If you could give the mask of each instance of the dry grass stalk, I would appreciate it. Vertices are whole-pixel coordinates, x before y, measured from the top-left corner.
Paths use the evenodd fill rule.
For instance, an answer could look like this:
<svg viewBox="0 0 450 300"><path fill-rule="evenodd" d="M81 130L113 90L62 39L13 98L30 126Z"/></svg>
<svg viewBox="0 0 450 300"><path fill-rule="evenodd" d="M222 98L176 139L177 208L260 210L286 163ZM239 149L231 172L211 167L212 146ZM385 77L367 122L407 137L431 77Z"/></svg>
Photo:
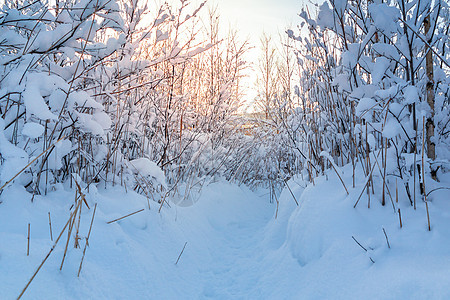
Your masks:
<svg viewBox="0 0 450 300"><path fill-rule="evenodd" d="M187 244L187 242L185 242L184 246L178 257L176 262L175 265L177 265L177 262L178 264L180 257L181 259L181 256L183 253Z"/></svg>
<svg viewBox="0 0 450 300"><path fill-rule="evenodd" d="M396 180L396 203L398 203L398 190L397 177Z"/></svg>
<svg viewBox="0 0 450 300"><path fill-rule="evenodd" d="M375 163L374 163L369 172L369 174L370 175L366 176L366 181L362 190L355 204L354 203L354 207L355 209L360 200L365 190L369 191L369 189L367 187L368 182L370 181L371 175L372 174L374 169L377 164ZM376 161L378 157L381 152L382 151L379 151L375 159Z"/></svg>
<svg viewBox="0 0 450 300"><path fill-rule="evenodd" d="M279 201L276 195L275 196L275 192L274 195L276 202L276 208L275 219L277 219L279 207Z"/></svg>
<svg viewBox="0 0 450 300"><path fill-rule="evenodd" d="M354 236L352 236L352 238L365 252L369 252L368 251L362 244L358 242ZM375 262L369 255L369 259L370 259L372 263L376 263Z"/></svg>
<svg viewBox="0 0 450 300"><path fill-rule="evenodd" d="M365 136L366 156L366 168L368 179L367 183L366 181L366 185L368 200L368 208L370 208L370 190L371 176L371 172L369 175L370 165L371 165L370 160L370 149L368 141L368 124L366 120L365 125Z"/></svg>
<svg viewBox="0 0 450 300"><path fill-rule="evenodd" d="M20 299L23 295L29 286L40 270L44 264L56 247L56 246L60 239L70 222L75 212L74 210L70 215L69 220L68 220L58 236L58 237L50 250L47 254L34 273L21 292L17 299ZM81 201L77 204L80 205Z"/></svg>
<svg viewBox="0 0 450 300"><path fill-rule="evenodd" d="M284 183L288 189L295 202L298 207L299 205L299 204L297 200L288 183L285 178L282 178ZM280 173L281 175L281 172L277 164L275 164L275 165ZM348 195L348 192L347 193Z"/></svg>
<svg viewBox="0 0 450 300"><path fill-rule="evenodd" d="M427 195L425 185L425 168L424 155L425 135L425 116L423 116L423 130L422 149L422 183L424 199L426 208L427 216L428 227L428 231L431 231L431 227L430 220L428 205L427 199Z"/></svg>
<svg viewBox="0 0 450 300"><path fill-rule="evenodd" d="M76 225L76 231L75 235L74 248L79 248L79 238L80 240L79 233L79 229L81 221L81 213L82 205L80 205L80 207L78 215L78 221Z"/></svg>
<svg viewBox="0 0 450 300"><path fill-rule="evenodd" d="M385 189L387 188L386 179L386 170L387 152L387 138L386 141L384 149L383 169L383 175L382 173L383 180L382 197L382 204L384 207L385 203Z"/></svg>
<svg viewBox="0 0 450 300"><path fill-rule="evenodd" d="M67 252L69 241L70 243L70 240L72 232L75 222L76 215L79 213L79 209L81 206L82 201L80 200L78 200L75 207L74 213L69 220L69 228L67 232L67 238L66 242L63 256L60 267L60 270L62 270Z"/></svg>
<svg viewBox="0 0 450 300"><path fill-rule="evenodd" d="M383 178L383 182L386 182L385 177L386 179L386 175L384 171L383 173L377 159L375 161L378 167L379 172L382 178ZM395 213L395 205L392 196L390 192L389 186L386 184L385 186L388 193L389 197L391 201L392 206Z"/></svg>
<svg viewBox="0 0 450 300"><path fill-rule="evenodd" d="M108 221L107 224L111 224L112 223L123 219L127 217L131 216L140 212L144 211L146 209L141 209L139 210L134 212L126 215L122 217L115 219L111 221Z"/></svg>
<svg viewBox="0 0 450 300"><path fill-rule="evenodd" d="M428 231L432 231L431 230L430 215L429 214L428 203L426 199L426 195L425 198L425 202L427 215L428 227Z"/></svg>
<svg viewBox="0 0 450 300"><path fill-rule="evenodd" d="M416 210L416 180L417 174L416 170L417 166L417 130L415 132L414 155L414 162L413 173L414 171L413 180L413 200L414 210Z"/></svg>
<svg viewBox="0 0 450 300"><path fill-rule="evenodd" d="M348 190L344 182L337 169L336 168L336 167L333 161L332 162L332 158L327 155L326 156L330 162L331 165L341 182L348 196L349 194Z"/></svg>
<svg viewBox="0 0 450 300"><path fill-rule="evenodd" d="M27 242L27 256L29 256L30 242L30 223L28 223L28 227Z"/></svg>
<svg viewBox="0 0 450 300"><path fill-rule="evenodd" d="M80 263L77 276L79 277L81 270L85 255L87 247L89 244L89 240L92 228L95 215L96 212L97 202L94 207L94 209L91 221L90 226L88 233L83 251L82 257Z"/></svg>
<svg viewBox="0 0 450 300"><path fill-rule="evenodd" d="M51 219L50 212L48 212L49 226L51 241L53 241L52 230Z"/></svg>
<svg viewBox="0 0 450 300"><path fill-rule="evenodd" d="M76 222L76 216L81 214L81 209L82 203L87 203L85 199L85 195L81 192L81 188L77 181L76 181L74 177L74 181L77 186L77 188L75 196L75 207L74 211L69 220L69 228L67 234L67 238L66 242L63 256L60 267L60 270L62 270L67 252L68 247L72 233L72 231ZM75 238L75 243L77 243L77 235Z"/></svg>
<svg viewBox="0 0 450 300"><path fill-rule="evenodd" d="M382 228L384 234L386 239L387 245L389 249L391 248L389 242L387 234L384 228Z"/></svg>

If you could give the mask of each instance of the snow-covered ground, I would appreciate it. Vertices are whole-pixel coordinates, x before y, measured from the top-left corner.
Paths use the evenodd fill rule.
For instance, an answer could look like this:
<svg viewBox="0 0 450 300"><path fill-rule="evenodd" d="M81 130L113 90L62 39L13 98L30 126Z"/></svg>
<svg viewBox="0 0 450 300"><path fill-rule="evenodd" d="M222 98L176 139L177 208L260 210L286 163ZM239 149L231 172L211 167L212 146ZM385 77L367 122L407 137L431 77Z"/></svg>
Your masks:
<svg viewBox="0 0 450 300"><path fill-rule="evenodd" d="M432 231L428 232L424 203L420 200L415 211L402 197L397 206L401 208L403 228L399 228L399 221L390 202L383 208L373 195L371 208L367 209L367 198L363 198L355 210L353 206L361 190L362 181L348 196L333 172L326 177L317 178L314 185L303 188L299 177L288 182L299 203L298 208L288 189L281 193L278 214L275 220L276 204L270 204L264 190L253 192L246 188L226 183L216 183L206 187L196 203L188 207L172 205L158 213L159 205L153 201L149 210L146 198L118 187L103 189L91 189L87 199L90 206L97 202L98 206L80 277L77 274L84 245L83 239L79 250L74 247L71 239L62 271L59 270L67 237L66 233L27 290L23 299L450 299L450 193L444 190L434 192L433 201L429 203ZM45 197L36 196L33 204L23 188L11 186L0 196L0 299L13 299L17 297L53 244L49 237L48 212L52 215L53 238L55 239L68 219L69 209L73 202L74 192L62 187ZM82 237L87 235L92 213L83 206L80 233ZM143 208L144 211L111 224L107 222ZM27 256L27 223L31 224L30 256ZM383 228L387 234L391 248L388 248ZM350 176L344 176L345 182L351 182ZM177 264L175 264L185 244L185 248ZM353 240L352 236L360 243L362 248Z"/></svg>
<svg viewBox="0 0 450 300"><path fill-rule="evenodd" d="M120 187L92 191L87 197L91 207L96 200L98 207L80 278L77 273L82 254L83 242L81 249L75 249L71 243L62 271L59 269L64 250L66 234L27 290L23 299L180 299L245 297L256 288L259 277L258 259L263 259L261 244L265 225L272 217L273 205L248 189L222 183L209 186L195 206L163 208L159 215L157 203L150 203L151 209L110 224L106 222L148 206L146 198L131 192L127 193ZM69 208L73 202L74 193L62 189L44 197L36 197L34 203L30 203L30 196L20 188L12 187L1 196L0 215L0 284L3 297L10 299L16 298L51 247L48 219L49 210L52 217L53 237L55 238L67 220ZM92 213L83 207L81 235L86 237ZM31 225L30 257L26 256L28 221ZM176 266L175 263L186 241L186 247Z"/></svg>

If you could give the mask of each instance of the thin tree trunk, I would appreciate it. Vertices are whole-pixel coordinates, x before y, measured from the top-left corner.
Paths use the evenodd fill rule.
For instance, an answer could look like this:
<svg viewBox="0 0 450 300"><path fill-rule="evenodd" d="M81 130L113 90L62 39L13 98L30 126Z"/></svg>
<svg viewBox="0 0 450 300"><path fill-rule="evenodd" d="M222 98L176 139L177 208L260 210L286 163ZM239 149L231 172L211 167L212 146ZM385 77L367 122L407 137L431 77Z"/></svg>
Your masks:
<svg viewBox="0 0 450 300"><path fill-rule="evenodd" d="M426 134L427 152L428 158L435 160L435 144L432 140L434 133L435 126L434 123L434 104L435 100L434 87L434 83L433 60L432 53L430 45L430 39L428 42L426 57L426 70L428 81L426 86L427 92L427 102L430 107L431 113L426 123ZM425 35L427 39L432 35L429 31L431 26L430 21L430 17L429 15L424 19Z"/></svg>

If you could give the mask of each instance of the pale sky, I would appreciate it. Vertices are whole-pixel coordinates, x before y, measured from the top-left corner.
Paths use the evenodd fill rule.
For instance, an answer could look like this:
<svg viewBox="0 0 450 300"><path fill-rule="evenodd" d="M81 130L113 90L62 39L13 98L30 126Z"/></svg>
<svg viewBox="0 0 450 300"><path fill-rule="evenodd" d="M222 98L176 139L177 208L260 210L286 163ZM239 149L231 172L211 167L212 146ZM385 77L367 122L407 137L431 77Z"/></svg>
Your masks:
<svg viewBox="0 0 450 300"><path fill-rule="evenodd" d="M253 38L256 37L259 42L259 37L263 31L272 34L276 34L278 30L283 31L284 27L299 20L297 15L300 11L305 2L304 0L212 0L211 3L217 3L224 20L228 20L231 24L236 26L244 35L248 35Z"/></svg>
<svg viewBox="0 0 450 300"><path fill-rule="evenodd" d="M283 34L288 27L294 28L302 21L298 15L301 10L310 1L306 0L209 0L209 5L217 4L224 27L228 27L230 25L238 30L242 38L248 37L251 44L254 48L247 55L248 61L254 64L254 70L248 70L248 77L245 83L248 89L247 96L248 100L253 100L256 96L256 92L254 89L254 83L256 80L256 65L260 52L260 38L264 32L271 36L275 44L279 42L279 33Z"/></svg>

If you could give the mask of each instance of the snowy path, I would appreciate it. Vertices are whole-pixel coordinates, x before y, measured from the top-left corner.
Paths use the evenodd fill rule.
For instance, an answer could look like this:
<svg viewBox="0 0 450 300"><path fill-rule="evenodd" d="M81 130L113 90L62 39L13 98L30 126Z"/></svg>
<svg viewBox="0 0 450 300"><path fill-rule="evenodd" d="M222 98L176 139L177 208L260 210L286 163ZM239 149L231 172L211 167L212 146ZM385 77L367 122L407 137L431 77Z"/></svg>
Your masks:
<svg viewBox="0 0 450 300"><path fill-rule="evenodd" d="M228 187L228 191L220 191L210 192L201 199L202 203L198 203L192 207L186 209L187 211L194 210L195 218L205 218L210 226L208 234L209 238L202 241L204 248L208 250L208 255L202 256L198 262L199 271L202 273L203 297L217 299L239 299L246 298L255 291L261 271L259 263L262 258L262 251L261 244L264 234L264 230L267 224L273 217L274 205L268 203L267 196L255 194L246 189L232 188Z"/></svg>

